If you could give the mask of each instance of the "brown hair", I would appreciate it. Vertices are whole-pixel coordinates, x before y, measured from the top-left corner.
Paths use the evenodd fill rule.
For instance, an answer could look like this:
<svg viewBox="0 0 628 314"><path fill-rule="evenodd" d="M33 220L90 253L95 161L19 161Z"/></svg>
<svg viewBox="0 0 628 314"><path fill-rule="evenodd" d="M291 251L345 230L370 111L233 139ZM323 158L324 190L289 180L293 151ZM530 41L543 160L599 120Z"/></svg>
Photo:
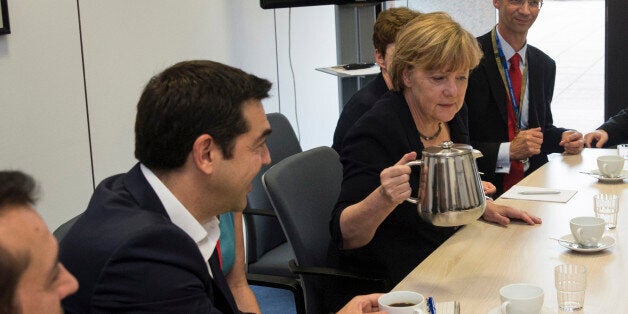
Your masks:
<svg viewBox="0 0 628 314"><path fill-rule="evenodd" d="M435 70L456 71L467 69L471 70L477 66L482 57L482 53L475 37L463 28L446 13L442 12L423 14L419 17L412 20L407 25L397 36L395 54L392 62L391 77L394 90L398 91L403 90L403 71L417 68L429 71Z"/></svg>
<svg viewBox="0 0 628 314"><path fill-rule="evenodd" d="M385 57L386 48L389 44L394 43L398 33L407 23L421 14L420 12L414 11L404 7L397 8L392 8L381 12L378 16L374 25L372 40L375 49Z"/></svg>
<svg viewBox="0 0 628 314"><path fill-rule="evenodd" d="M19 313L19 309L16 305L15 298L15 292L20 278L24 271L28 266L30 262L30 258L27 252L11 252L6 248L0 245L0 314ZM35 193L37 189L35 182L30 176L18 171L0 171L0 217L15 205L23 205L32 204L35 200Z"/></svg>
<svg viewBox="0 0 628 314"><path fill-rule="evenodd" d="M231 159L237 137L250 129L242 113L243 108L247 100L260 100L266 98L271 87L270 82L233 67L207 60L191 60L175 64L154 77L148 82L138 102L135 126L135 158L152 170L172 170L183 165L197 137L203 134L210 134L220 147L226 159Z"/></svg>

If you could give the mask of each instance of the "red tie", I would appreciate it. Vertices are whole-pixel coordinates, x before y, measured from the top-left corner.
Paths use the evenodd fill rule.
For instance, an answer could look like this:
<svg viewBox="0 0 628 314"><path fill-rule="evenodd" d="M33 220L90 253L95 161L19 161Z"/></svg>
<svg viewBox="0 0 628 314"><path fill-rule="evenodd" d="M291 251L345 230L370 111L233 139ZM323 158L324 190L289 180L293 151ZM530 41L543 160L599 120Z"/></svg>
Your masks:
<svg viewBox="0 0 628 314"><path fill-rule="evenodd" d="M217 251L220 266L221 270L223 268L222 261L222 253L220 247L220 240L218 240L216 244L215 250Z"/></svg>
<svg viewBox="0 0 628 314"><path fill-rule="evenodd" d="M520 57L518 53L515 53L509 60L511 65L508 71L516 102L520 101L521 88L522 82L522 74L519 66L520 64ZM519 161L511 161L510 172L504 176L503 187L504 192L514 185L515 185L524 178L524 171L523 164ZM518 122L511 102L509 100L507 104L508 124L508 129L509 141L512 141L518 131ZM517 104L520 111L521 109L521 104Z"/></svg>

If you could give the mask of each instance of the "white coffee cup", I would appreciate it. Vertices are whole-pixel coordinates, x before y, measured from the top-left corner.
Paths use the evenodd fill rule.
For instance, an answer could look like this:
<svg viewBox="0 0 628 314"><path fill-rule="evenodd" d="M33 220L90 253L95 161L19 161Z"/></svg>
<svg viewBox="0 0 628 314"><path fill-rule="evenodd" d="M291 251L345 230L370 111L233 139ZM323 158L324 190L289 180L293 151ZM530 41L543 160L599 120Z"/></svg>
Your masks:
<svg viewBox="0 0 628 314"><path fill-rule="evenodd" d="M426 302L424 296L418 293L410 291L393 291L379 297L378 302L380 311L383 310L390 314L425 314Z"/></svg>
<svg viewBox="0 0 628 314"><path fill-rule="evenodd" d="M605 226L605 220L601 218L584 216L585 217L578 217L570 219L570 227L572 234L575 239L581 246L586 247L596 247L601 239L603 235Z"/></svg>
<svg viewBox="0 0 628 314"><path fill-rule="evenodd" d="M621 174L624 164L624 158L620 156L614 155L608 155L606 156L601 156L597 158L598 169L601 174L606 177L612 178L616 178Z"/></svg>
<svg viewBox="0 0 628 314"><path fill-rule="evenodd" d="M530 314L534 313L537 314L541 312L544 300L544 293L543 289L535 285L524 283L519 283L515 284L512 284L505 286L500 289L500 295L502 303L501 308L501 313L506 314Z"/></svg>

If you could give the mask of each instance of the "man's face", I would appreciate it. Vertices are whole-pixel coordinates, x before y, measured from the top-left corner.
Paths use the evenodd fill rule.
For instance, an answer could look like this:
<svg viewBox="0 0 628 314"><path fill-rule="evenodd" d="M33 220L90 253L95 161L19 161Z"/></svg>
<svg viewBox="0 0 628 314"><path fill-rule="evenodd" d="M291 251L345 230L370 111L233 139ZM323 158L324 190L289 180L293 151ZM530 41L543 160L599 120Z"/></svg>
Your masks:
<svg viewBox="0 0 628 314"><path fill-rule="evenodd" d="M243 115L249 126L249 131L237 137L235 141L232 158L230 159L222 159L221 163L217 168L217 176L220 186L229 210L240 211L244 209L247 203L246 196L252 189L251 182L260 170L262 166L271 163L270 155L266 143L266 139L271 130L262 105L259 100L247 100L243 107Z"/></svg>
<svg viewBox="0 0 628 314"><path fill-rule="evenodd" d="M14 254L18 252L28 253L30 262L22 274L17 285L15 296L16 304L23 314L36 313L63 313L61 306L61 300L77 291L78 283L74 276L69 273L58 260L58 245L56 240L50 232L42 219L35 210L27 206L15 206L17 208L8 210L0 216L0 244Z"/></svg>
<svg viewBox="0 0 628 314"><path fill-rule="evenodd" d="M518 4L514 3L509 0L493 0L494 7L499 10L498 14L500 27L500 33L502 30L514 34L527 35L527 32L533 24L538 16L541 8L529 6L528 1L522 1L522 4Z"/></svg>

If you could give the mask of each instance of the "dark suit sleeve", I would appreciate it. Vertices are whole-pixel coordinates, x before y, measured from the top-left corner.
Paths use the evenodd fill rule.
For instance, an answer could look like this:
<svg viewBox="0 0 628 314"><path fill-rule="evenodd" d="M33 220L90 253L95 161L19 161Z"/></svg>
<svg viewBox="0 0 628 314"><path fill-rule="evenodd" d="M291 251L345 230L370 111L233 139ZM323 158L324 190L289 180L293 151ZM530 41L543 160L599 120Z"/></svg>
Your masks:
<svg viewBox="0 0 628 314"><path fill-rule="evenodd" d="M180 230L174 227L165 229L160 226L146 228L132 237L117 249L102 271L94 287L91 303L92 313L221 313L212 303L207 290L208 284L201 273L208 270L195 243Z"/></svg>
<svg viewBox="0 0 628 314"><path fill-rule="evenodd" d="M605 146L611 146L628 142L628 109L623 109L616 115L612 117L606 122L598 128L603 130L607 132L609 136L609 139Z"/></svg>
<svg viewBox="0 0 628 314"><path fill-rule="evenodd" d="M489 85L488 71L487 66L488 60L483 60L479 67L473 70L469 78L469 82L465 100L468 111L469 120L468 127L472 146L483 154L482 158L477 159L479 169L487 175L483 179L490 181L495 182L494 176L495 168L497 163L499 148L502 142L509 142L507 127L503 120L495 102L494 98L499 96L495 96Z"/></svg>
<svg viewBox="0 0 628 314"><path fill-rule="evenodd" d="M562 138L562 133L568 130L567 129L554 126L553 123L553 118L551 110L551 104L555 85L556 65L554 61L548 57L543 58L542 66L540 69L542 72L542 80L534 83L538 83L542 84L542 88L536 90L542 93L538 100L540 104L534 104L535 107L544 110L540 114L543 116L539 119L543 132L543 143L541 148L542 154L548 154L556 152L563 152L565 149L558 145ZM529 127L536 127L534 124Z"/></svg>

